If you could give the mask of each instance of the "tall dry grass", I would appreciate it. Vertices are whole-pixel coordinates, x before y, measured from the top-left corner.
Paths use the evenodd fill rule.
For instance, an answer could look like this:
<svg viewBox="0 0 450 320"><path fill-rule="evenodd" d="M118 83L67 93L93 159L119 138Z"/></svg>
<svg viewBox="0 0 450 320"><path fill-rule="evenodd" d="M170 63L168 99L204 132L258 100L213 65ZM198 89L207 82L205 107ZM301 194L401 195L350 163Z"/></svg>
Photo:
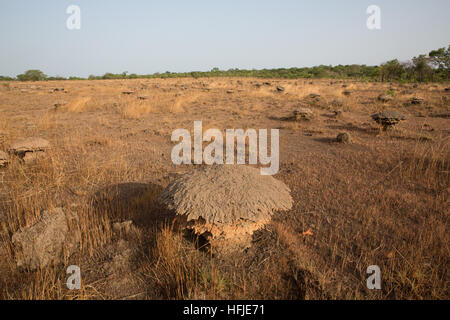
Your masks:
<svg viewBox="0 0 450 320"><path fill-rule="evenodd" d="M59 150L50 150L33 164L25 165L17 158L13 158L4 175L0 190L0 206L5 215L5 220L0 221L4 257L6 264L1 266L3 276L8 273L8 277L2 276L2 289L0 296L6 299L14 298L23 299L87 299L91 297L100 297L94 285L85 284L81 291L70 293L65 286L66 274L61 273L62 266L35 271L19 270L15 265L10 235L21 229L32 225L38 221L42 212L57 207L63 206L64 210L76 213L78 220L69 226L70 231L76 238L81 240L73 257L84 257L79 263L97 254L99 249L111 241L113 234L111 228L111 219L114 215L109 211L98 205L92 195L105 186L116 184L122 181L128 181L130 172L126 161L120 158L106 159L102 161L94 160L88 156L86 141L73 133L65 146L61 144ZM65 265L75 264L70 262L65 259Z"/></svg>
<svg viewBox="0 0 450 320"><path fill-rule="evenodd" d="M226 286L225 281L221 276L213 260L206 257L193 246L185 241L180 233L174 232L170 226L166 225L157 233L155 245L150 255L154 258L154 262L149 266L148 275L158 288L163 297L167 299L215 299L220 298L222 293Z"/></svg>

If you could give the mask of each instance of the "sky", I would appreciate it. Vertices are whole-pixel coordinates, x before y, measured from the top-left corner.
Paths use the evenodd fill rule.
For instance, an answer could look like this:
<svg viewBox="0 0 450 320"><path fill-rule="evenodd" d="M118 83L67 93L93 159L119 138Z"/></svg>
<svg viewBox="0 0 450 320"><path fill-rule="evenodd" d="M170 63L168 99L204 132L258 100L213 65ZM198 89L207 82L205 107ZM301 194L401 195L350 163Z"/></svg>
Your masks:
<svg viewBox="0 0 450 320"><path fill-rule="evenodd" d="M375 65L397 58L403 61L432 50L450 45L450 0L444 0L275 0L158 0L0 0L0 75L14 76L30 69L39 69L51 76L77 76L102 75L107 72L146 74L169 71L173 72L206 71L216 67L225 70L232 68L249 69L292 67L308 67L316 65L360 64ZM365 24L369 16L366 11L370 5L377 5L381 10L381 30L369 30ZM81 11L81 29L69 30L65 23L70 16L66 11L70 5L78 5Z"/></svg>

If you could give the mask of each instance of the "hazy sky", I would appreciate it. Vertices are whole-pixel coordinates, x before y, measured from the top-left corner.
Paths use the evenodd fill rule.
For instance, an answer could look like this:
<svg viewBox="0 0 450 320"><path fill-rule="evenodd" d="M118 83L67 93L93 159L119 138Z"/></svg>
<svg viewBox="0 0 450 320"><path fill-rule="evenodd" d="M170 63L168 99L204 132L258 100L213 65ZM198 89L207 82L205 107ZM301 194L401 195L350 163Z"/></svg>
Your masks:
<svg viewBox="0 0 450 320"><path fill-rule="evenodd" d="M48 75L77 76L99 75L109 72L120 73L124 71L140 74L170 71L205 71L217 66L221 69L244 68L300 67L317 65L358 64L375 65L394 58L404 60L450 44L450 0L444 0L275 0L162 0L158 1L148 0L0 0L0 75L14 76L28 69L40 69ZM366 8L373 4L381 7L381 30L368 30L366 26ZM67 7L72 4L81 7L81 30L71 30L66 29Z"/></svg>

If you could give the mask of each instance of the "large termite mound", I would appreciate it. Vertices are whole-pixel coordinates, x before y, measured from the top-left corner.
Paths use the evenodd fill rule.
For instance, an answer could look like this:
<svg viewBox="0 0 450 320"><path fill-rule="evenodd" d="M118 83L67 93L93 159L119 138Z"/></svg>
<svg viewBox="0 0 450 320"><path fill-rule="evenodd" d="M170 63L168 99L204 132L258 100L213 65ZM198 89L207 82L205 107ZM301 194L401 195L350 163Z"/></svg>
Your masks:
<svg viewBox="0 0 450 320"><path fill-rule="evenodd" d="M165 188L159 196L159 201L167 206L170 210L174 210L177 216L186 220L186 228L192 230L196 235L205 237L213 246L223 249L233 249L247 247L250 243L253 232L265 225L277 210L290 210L293 203L290 193L290 189L282 182L270 176L261 175L258 169L242 165L216 165L199 168L183 175Z"/></svg>

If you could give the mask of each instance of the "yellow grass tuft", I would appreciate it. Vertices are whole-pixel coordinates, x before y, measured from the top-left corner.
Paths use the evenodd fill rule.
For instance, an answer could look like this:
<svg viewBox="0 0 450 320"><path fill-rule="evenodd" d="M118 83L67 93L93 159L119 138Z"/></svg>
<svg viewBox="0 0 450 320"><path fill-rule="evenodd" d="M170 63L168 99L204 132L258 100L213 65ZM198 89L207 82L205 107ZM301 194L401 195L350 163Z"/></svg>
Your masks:
<svg viewBox="0 0 450 320"><path fill-rule="evenodd" d="M67 104L66 109L70 112L80 112L87 111L88 109L88 104L91 100L93 98L89 97L77 97Z"/></svg>

